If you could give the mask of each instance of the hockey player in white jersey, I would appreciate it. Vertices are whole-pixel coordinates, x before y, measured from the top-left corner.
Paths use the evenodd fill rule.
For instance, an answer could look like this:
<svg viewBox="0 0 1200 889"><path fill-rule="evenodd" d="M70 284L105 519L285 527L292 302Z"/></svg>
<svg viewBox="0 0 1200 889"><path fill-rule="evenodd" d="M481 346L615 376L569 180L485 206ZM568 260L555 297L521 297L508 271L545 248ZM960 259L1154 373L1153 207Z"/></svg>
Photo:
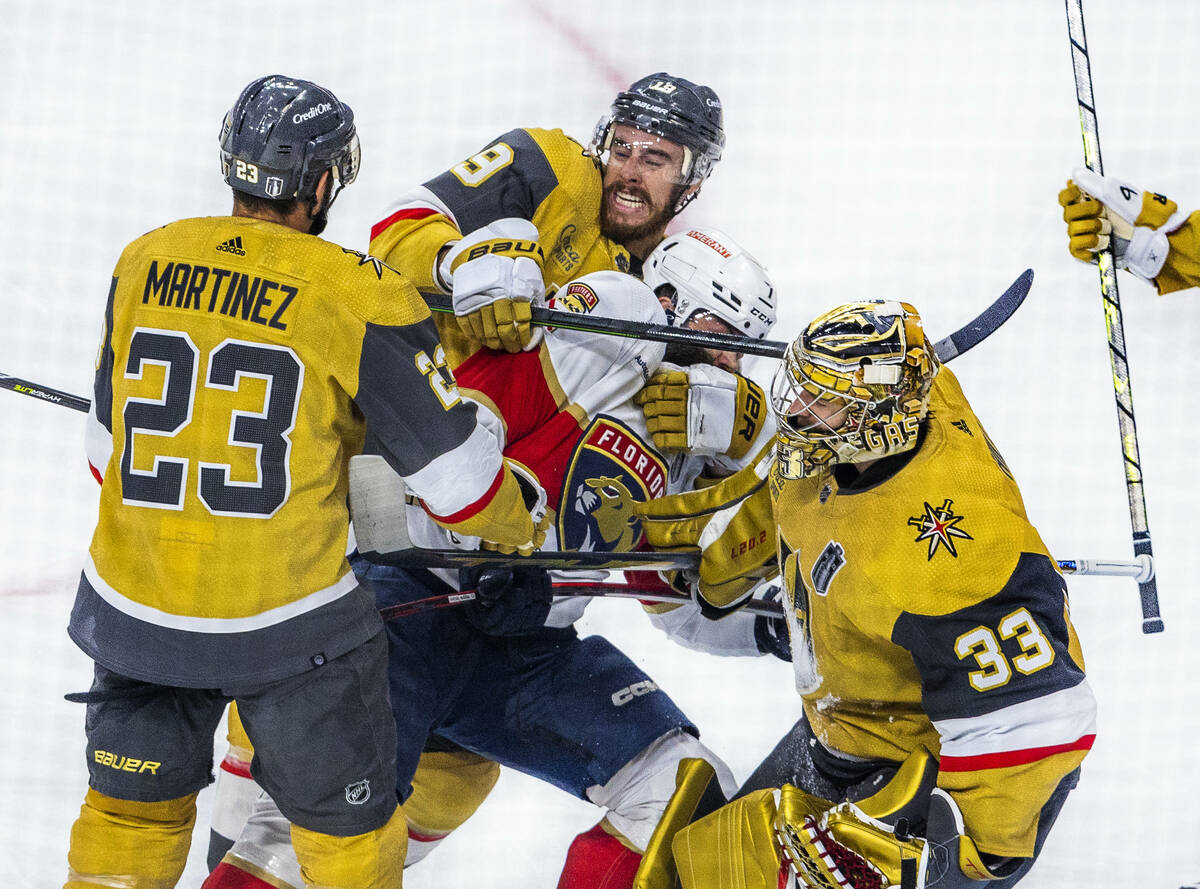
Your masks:
<svg viewBox="0 0 1200 889"><path fill-rule="evenodd" d="M542 580L522 572L513 580L525 599L509 590L511 605L489 609L476 604L389 621L393 699L407 702L398 712L400 775L411 777L428 737L433 743L412 783L419 789L404 807L410 818L409 865L479 805L494 780L483 765L490 760L528 772L608 810L604 820L573 842L559 885L564 888L631 886L641 855L671 793L679 760L695 756L711 761L731 791L729 770L698 741L696 727L643 672L603 637L579 638L573 626L587 604L585 597L551 600ZM665 348L658 343L550 328L526 352L478 352L456 369L459 391L489 417L511 463L526 470L545 491L552 520L546 547L589 550L630 550L641 543L641 526L629 517L632 503L688 487L704 471L723 473L737 466L710 456L691 456L658 448L635 397L661 365ZM554 295L552 308L664 324L668 306L677 322L694 327L713 322L761 337L774 321L775 292L762 267L721 232L691 232L665 240L647 262L647 277L659 299L642 282L617 272L595 272L567 284ZM281 820L265 798L206 887L300 886ZM376 586L381 607L449 590L443 579L359 560L355 568ZM729 654L782 653L768 622L738 614L701 646ZM414 542L429 547L470 546L470 541L444 535L414 512L409 530ZM680 616L654 615L659 624L681 626L689 644L698 644L685 607ZM428 775L439 756L445 771L475 770L468 783ZM693 357L737 366L735 357L725 354ZM635 685L649 692L635 697L616 693ZM430 824L439 807L458 812ZM408 777L401 777L400 797L409 796ZM439 799L422 798L430 787Z"/></svg>

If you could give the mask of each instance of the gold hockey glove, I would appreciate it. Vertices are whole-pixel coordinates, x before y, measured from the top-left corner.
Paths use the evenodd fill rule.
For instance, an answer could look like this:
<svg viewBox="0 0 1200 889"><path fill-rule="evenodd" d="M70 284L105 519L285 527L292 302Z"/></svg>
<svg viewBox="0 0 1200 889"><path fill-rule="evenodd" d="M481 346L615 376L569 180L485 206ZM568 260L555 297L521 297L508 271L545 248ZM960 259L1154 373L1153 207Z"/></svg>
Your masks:
<svg viewBox="0 0 1200 889"><path fill-rule="evenodd" d="M763 389L752 380L710 365L693 365L685 369L659 369L634 399L645 413L648 429L657 447L666 450L685 450L694 455L703 456L725 455L735 460L745 457L758 441L769 413Z"/></svg>
<svg viewBox="0 0 1200 889"><path fill-rule="evenodd" d="M634 396L634 403L643 408L649 430L655 446L663 450L686 450L688 446L687 435L687 410L688 376L685 370L659 370L653 374L645 387Z"/></svg>
<svg viewBox="0 0 1200 889"><path fill-rule="evenodd" d="M527 555L541 547L545 541L552 519L548 509L546 493L532 473L518 463L505 458L505 464L518 483L523 504L534 522L534 531L530 541L521 545L515 545L500 541L485 539L481 541L480 548L508 555Z"/></svg>
<svg viewBox="0 0 1200 889"><path fill-rule="evenodd" d="M927 832L931 854L929 869L932 883L933 875L938 874L936 889L981 889L989 881L1007 878L1023 865L1028 863L1028 859L1017 857L1004 858L981 853L965 830L962 815L952 796L941 788L934 788L930 797Z"/></svg>
<svg viewBox="0 0 1200 889"><path fill-rule="evenodd" d="M695 586L701 598L701 605L717 611L731 610L743 601L758 582L777 573L775 549L775 525L769 488L764 480L773 456L769 446L762 450L753 464L716 484L699 490L655 499L636 505L647 540L656 549L668 551L700 550L700 564Z"/></svg>
<svg viewBox="0 0 1200 889"><path fill-rule="evenodd" d="M1073 257L1086 262L1096 262L1096 255L1111 246L1117 269L1126 269L1146 280L1154 278L1161 270L1169 251L1167 236L1186 221L1186 214L1179 212L1177 204L1160 194L1142 191L1124 182L1083 169L1075 171L1058 198L1068 230L1069 251Z"/></svg>
<svg viewBox="0 0 1200 889"><path fill-rule="evenodd" d="M506 462L499 488L483 508L469 517L455 522L449 522L433 516L436 522L460 535L482 538L481 548L500 549L505 552L532 553L545 539L545 524L539 524L531 515L526 503L522 488L510 467Z"/></svg>
<svg viewBox="0 0 1200 889"><path fill-rule="evenodd" d="M513 217L498 220L471 233L451 247L439 266L439 273L450 289L456 318L463 332L467 337L492 349L519 352L532 340L531 303L544 297L544 259L536 227L528 220Z"/></svg>

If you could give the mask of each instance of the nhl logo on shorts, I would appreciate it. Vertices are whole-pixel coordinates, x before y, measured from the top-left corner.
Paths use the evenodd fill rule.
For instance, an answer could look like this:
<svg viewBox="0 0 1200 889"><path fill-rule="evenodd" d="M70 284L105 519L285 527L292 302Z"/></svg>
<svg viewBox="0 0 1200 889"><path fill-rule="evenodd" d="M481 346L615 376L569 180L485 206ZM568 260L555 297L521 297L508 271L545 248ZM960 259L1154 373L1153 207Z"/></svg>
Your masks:
<svg viewBox="0 0 1200 889"><path fill-rule="evenodd" d="M277 198L282 194L283 188L283 180L279 177L272 176L267 178L265 189L267 195L272 198Z"/></svg>
<svg viewBox="0 0 1200 889"><path fill-rule="evenodd" d="M345 791L345 797L347 802L352 805L361 805L365 803L370 799L371 793L368 779L365 779L346 786Z"/></svg>

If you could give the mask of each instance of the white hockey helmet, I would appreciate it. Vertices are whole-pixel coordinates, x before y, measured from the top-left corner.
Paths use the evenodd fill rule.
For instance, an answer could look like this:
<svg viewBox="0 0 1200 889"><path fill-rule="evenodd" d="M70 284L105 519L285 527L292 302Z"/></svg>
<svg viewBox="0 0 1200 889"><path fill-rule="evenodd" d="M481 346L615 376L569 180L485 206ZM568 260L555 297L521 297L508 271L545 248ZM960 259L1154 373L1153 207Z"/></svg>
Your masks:
<svg viewBox="0 0 1200 889"><path fill-rule="evenodd" d="M674 291L673 324L681 325L698 313L708 313L722 320L737 333L753 339L765 339L775 322L777 302L773 285L764 267L743 248L725 234L714 229L693 229L668 237L657 246L643 264L642 280L657 294L663 285L670 285Z"/></svg>

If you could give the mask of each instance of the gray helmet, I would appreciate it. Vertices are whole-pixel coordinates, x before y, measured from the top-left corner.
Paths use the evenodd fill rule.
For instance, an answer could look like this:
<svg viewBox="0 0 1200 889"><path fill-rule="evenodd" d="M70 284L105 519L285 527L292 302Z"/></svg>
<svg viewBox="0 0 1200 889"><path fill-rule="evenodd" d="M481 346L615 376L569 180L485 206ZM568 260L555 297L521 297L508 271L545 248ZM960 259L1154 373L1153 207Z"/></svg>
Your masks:
<svg viewBox="0 0 1200 889"><path fill-rule="evenodd" d="M312 82L272 74L249 83L225 117L220 134L222 169L226 182L235 190L267 199L313 201L321 173L331 169L334 178L330 204L340 189L354 180L359 169L360 151L351 109L325 89Z"/></svg>
<svg viewBox="0 0 1200 889"><path fill-rule="evenodd" d="M611 145L614 124L624 124L678 143L686 149L682 172L684 186L699 182L710 174L713 166L720 158L725 142L721 101L712 89L660 71L632 83L628 90L618 94L608 114L599 121L589 148L592 155L599 158Z"/></svg>

